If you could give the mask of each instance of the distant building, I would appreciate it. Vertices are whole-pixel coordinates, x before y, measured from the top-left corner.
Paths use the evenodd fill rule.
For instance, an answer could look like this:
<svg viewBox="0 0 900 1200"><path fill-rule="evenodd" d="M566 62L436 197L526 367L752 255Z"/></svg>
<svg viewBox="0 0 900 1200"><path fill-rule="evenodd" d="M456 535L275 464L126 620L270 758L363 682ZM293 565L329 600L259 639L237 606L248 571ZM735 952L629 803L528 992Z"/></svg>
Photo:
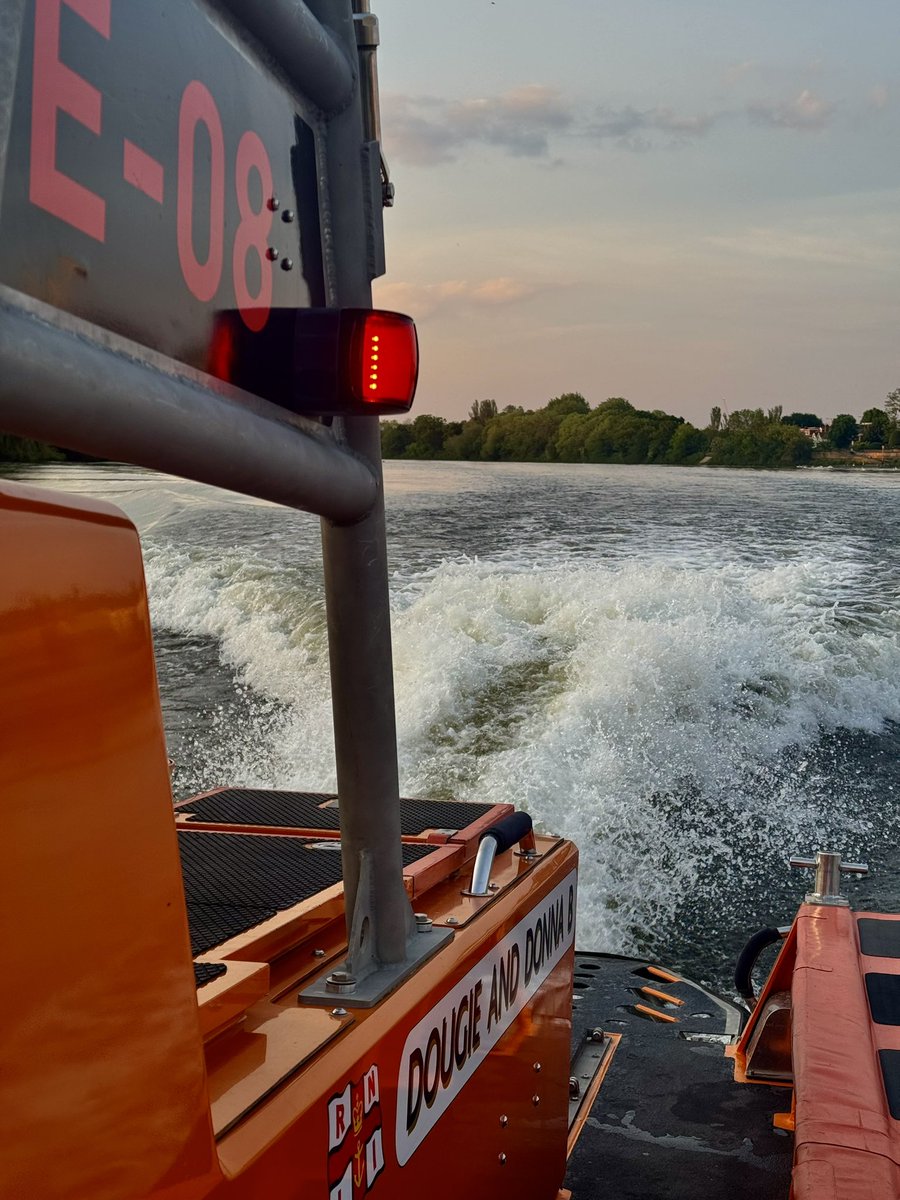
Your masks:
<svg viewBox="0 0 900 1200"><path fill-rule="evenodd" d="M819 444L828 440L828 436L830 429L830 425L821 425L823 426L800 427L801 432L815 443Z"/></svg>

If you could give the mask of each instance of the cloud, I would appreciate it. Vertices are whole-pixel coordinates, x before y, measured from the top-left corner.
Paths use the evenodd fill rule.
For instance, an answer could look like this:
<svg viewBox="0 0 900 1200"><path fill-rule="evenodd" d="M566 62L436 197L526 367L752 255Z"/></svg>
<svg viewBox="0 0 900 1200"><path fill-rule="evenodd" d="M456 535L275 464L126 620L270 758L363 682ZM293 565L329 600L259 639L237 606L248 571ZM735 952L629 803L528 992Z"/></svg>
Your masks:
<svg viewBox="0 0 900 1200"><path fill-rule="evenodd" d="M870 90L868 99L870 107L876 110L882 110L887 107L890 99L888 88L884 85L877 85Z"/></svg>
<svg viewBox="0 0 900 1200"><path fill-rule="evenodd" d="M421 320L446 307L497 307L517 302L533 295L536 290L532 285L509 277L500 277L473 283L463 280L449 280L428 284L418 284L407 282L376 283L375 287L378 306L407 313Z"/></svg>
<svg viewBox="0 0 900 1200"><path fill-rule="evenodd" d="M835 106L817 96L808 89L803 89L794 99L784 102L757 102L749 105L747 111L751 119L758 123L775 127L814 132L824 129L829 122L835 110Z"/></svg>
<svg viewBox="0 0 900 1200"><path fill-rule="evenodd" d="M454 160L466 145L479 143L497 147L514 156L536 158L549 156L549 137L564 130L574 121L572 108L555 89L532 83L495 96L452 102L430 97L387 95L383 98L384 126L387 131L386 147L389 155L416 165L433 165Z"/></svg>
<svg viewBox="0 0 900 1200"><path fill-rule="evenodd" d="M836 111L835 105L805 88L790 100L756 100L742 110L728 107L693 113L681 112L662 104L644 108L600 105L592 115L578 116L576 104L556 89L532 83L494 96L453 101L430 96L384 95L383 103L386 155L416 166L432 166L457 160L469 146L491 146L509 155L552 162L551 143L558 135L586 138L597 144L612 144L623 150L644 151L659 147L676 147L697 141L722 122L744 119L771 128L813 132L826 128ZM869 93L869 108L884 108L888 103L887 88L879 85ZM730 69L734 84L746 73L758 69L758 64L746 61Z"/></svg>
<svg viewBox="0 0 900 1200"><path fill-rule="evenodd" d="M734 64L723 73L723 81L725 85L730 87L736 85L749 74L757 70L758 65L755 60L749 60Z"/></svg>
<svg viewBox="0 0 900 1200"><path fill-rule="evenodd" d="M663 105L641 110L628 105L619 109L600 107L594 120L589 123L585 132L593 139L600 142L611 140L620 148L635 151L649 150L660 143L660 135L666 145L678 145L703 136L723 114L683 115Z"/></svg>

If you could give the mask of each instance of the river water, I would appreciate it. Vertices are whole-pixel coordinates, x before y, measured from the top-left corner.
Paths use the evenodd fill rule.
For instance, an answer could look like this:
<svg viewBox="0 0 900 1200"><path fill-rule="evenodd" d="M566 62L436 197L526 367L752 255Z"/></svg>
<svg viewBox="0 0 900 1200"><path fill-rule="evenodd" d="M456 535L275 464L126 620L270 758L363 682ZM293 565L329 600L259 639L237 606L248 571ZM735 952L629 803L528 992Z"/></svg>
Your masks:
<svg viewBox="0 0 900 1200"><path fill-rule="evenodd" d="M726 990L738 947L757 926L789 921L809 878L785 867L788 854L829 848L870 862L871 878L846 887L857 907L896 909L900 900L897 836L900 803L900 474L814 471L787 473L645 467L388 462L386 472L401 783L405 795L511 802L531 813L540 828L573 838L581 848L579 943L583 947L654 955ZM142 531L164 714L179 796L225 783L331 791L334 780L322 578L317 519L231 494L121 466L69 465L7 471L42 485L98 495L122 505Z"/></svg>

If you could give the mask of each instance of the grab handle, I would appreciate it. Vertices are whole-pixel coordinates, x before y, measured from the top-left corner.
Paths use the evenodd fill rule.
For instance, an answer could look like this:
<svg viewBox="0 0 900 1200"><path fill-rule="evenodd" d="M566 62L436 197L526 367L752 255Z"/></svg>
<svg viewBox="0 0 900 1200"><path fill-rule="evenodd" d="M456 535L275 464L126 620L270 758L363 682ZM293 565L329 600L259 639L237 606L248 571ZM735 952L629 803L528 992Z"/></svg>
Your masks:
<svg viewBox="0 0 900 1200"><path fill-rule="evenodd" d="M534 847L533 825L531 817L526 812L513 812L493 825L482 834L473 869L471 885L463 894L476 897L490 895L490 877L496 853L508 850L518 843L525 842L529 850Z"/></svg>

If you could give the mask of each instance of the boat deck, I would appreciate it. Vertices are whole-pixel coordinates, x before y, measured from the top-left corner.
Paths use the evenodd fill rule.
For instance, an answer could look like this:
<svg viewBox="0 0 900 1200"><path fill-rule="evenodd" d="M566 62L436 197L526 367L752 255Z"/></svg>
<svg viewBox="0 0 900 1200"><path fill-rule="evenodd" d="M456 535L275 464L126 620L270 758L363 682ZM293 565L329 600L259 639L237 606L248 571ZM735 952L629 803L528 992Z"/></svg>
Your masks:
<svg viewBox="0 0 900 1200"><path fill-rule="evenodd" d="M730 1200L784 1200L790 1190L793 1138L773 1127L773 1116L790 1108L790 1089L736 1084L723 1050L741 1029L742 1011L688 981L641 960L578 952L575 960L570 1085L570 1156L565 1184L576 1200L663 1200L704 1200L727 1194ZM341 924L339 908L330 909L341 883L339 812L333 795L225 788L175 806L193 952L207 961L194 963L204 1009L222 1004L207 983L222 987L221 973L258 970L257 992L270 990L269 969L234 959L270 959L255 947L272 945L279 954L297 941L298 930L327 916ZM402 801L403 871L411 896L458 870L474 851L481 830L510 806ZM225 1095L214 1112L220 1132L232 1125L240 1108L227 1109ZM210 1016L210 1031L220 1027Z"/></svg>
<svg viewBox="0 0 900 1200"><path fill-rule="evenodd" d="M596 1029L622 1036L569 1161L565 1185L576 1200L592 1200L601 1195L613 1200L698 1200L727 1196L731 1200L786 1200L790 1187L793 1139L773 1126L773 1115L790 1109L790 1089L736 1084L723 1048L740 1021L740 1012L697 986L638 960L578 952L576 959L573 1028L573 1076L579 1088L587 1086L576 1060Z"/></svg>

